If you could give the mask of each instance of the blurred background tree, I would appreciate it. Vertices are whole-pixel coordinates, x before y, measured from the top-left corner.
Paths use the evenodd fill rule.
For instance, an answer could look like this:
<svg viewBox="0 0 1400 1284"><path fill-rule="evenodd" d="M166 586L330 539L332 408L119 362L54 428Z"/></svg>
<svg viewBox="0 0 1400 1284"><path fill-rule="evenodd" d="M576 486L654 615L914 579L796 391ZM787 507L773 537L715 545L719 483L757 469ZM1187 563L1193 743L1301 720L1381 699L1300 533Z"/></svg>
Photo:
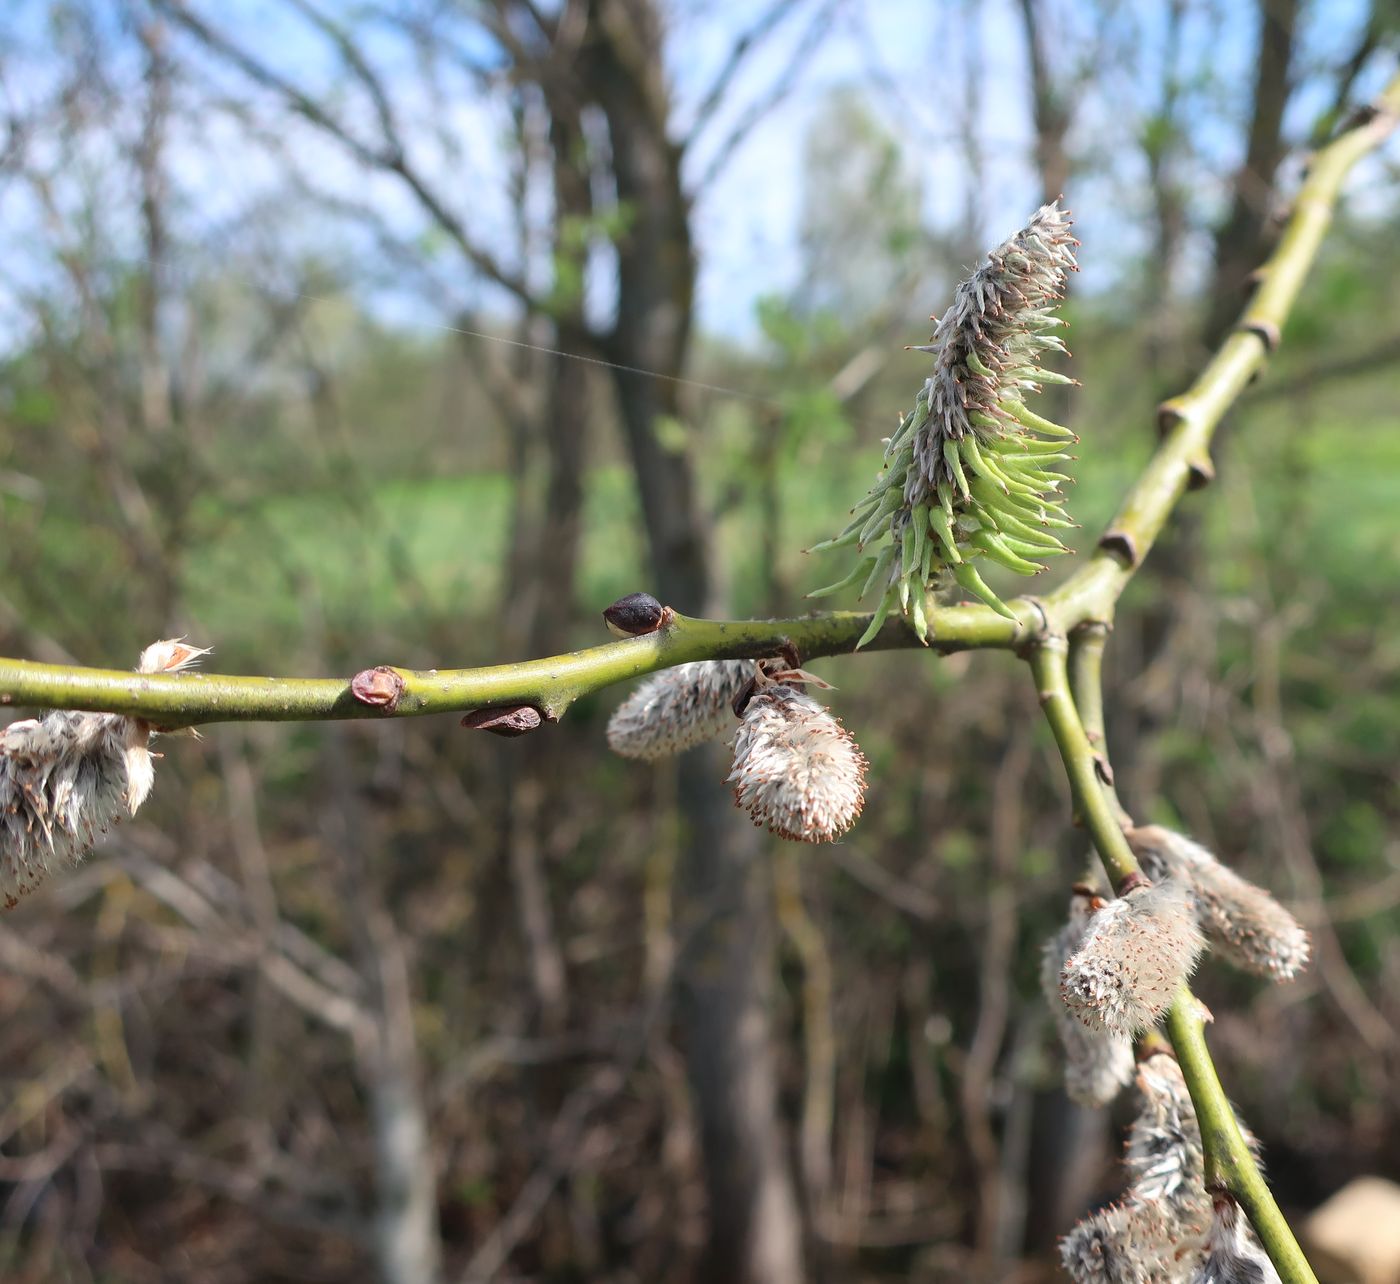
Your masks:
<svg viewBox="0 0 1400 1284"><path fill-rule="evenodd" d="M1231 320L1306 155L1395 66L1395 6L1376 3L891 5L832 0L689 8L636 0L316 5L307 0L21 0L0 17L0 212L10 250L0 268L0 641L6 654L126 666L153 637L188 632L229 671L344 672L382 661L425 667L555 652L596 639L598 606L642 585L693 613L788 611L821 574L798 550L832 531L924 366L901 353L978 253L1063 189L1079 215L1086 270L1073 298L1080 519L1091 533L1152 446L1152 410ZM645 771L598 753L611 698L585 700L551 735L490 745L436 722L221 729L170 754L154 802L82 871L0 921L0 1267L16 1280L931 1280L1047 1274L1052 1238L1113 1185L1112 1119L1060 1094L1034 967L1082 854L1021 678L995 657L895 655L824 666L873 764L874 798L848 844L781 853L732 812L712 754ZM1362 1171L1399 1178L1400 646L1381 629L1400 564L1395 406L1400 327L1396 144L1361 168L1275 367L1233 418L1216 493L1132 590L1120 615L1111 739L1134 813L1183 824L1296 906L1317 938L1317 967L1285 991L1207 974L1223 1075L1258 1132L1284 1206L1302 1212Z"/></svg>

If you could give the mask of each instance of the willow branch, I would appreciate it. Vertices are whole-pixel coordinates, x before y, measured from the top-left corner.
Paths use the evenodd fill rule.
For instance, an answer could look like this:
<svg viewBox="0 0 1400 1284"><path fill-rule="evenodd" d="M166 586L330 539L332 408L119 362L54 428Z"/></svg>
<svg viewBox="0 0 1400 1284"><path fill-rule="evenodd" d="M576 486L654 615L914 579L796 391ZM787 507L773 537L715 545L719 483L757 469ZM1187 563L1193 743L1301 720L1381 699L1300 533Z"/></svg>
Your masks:
<svg viewBox="0 0 1400 1284"><path fill-rule="evenodd" d="M1125 837L1118 816L1101 785L1098 757L1076 708L1070 686L1067 661L1068 646L1064 638L1049 635L1030 648L1028 658L1042 708L1053 735L1069 778L1077 819L1087 827L1115 888L1130 877L1141 871Z"/></svg>
<svg viewBox="0 0 1400 1284"><path fill-rule="evenodd" d="M1110 804L1115 810L1120 826L1125 827L1132 822L1118 797L1107 753L1103 696L1102 663L1110 628L1102 621L1091 620L1078 625L1069 636L1068 678L1071 697L1093 751L1096 772Z"/></svg>
<svg viewBox="0 0 1400 1284"><path fill-rule="evenodd" d="M1393 129L1400 110L1400 76L1390 84L1373 114L1318 153L1275 252L1258 275L1260 281L1237 326L1187 392L1163 404L1158 413L1165 440L1131 490L1088 563L1042 603L1047 619L1047 632L1026 651L1043 708L1064 763L1076 808L1115 887L1139 869L1120 825L1121 809L1107 787L1112 777L1103 741L1100 665L1103 642L1118 599L1187 488L1208 483L1214 474L1208 449L1220 421L1277 346L1285 322L1330 223L1341 183L1351 167ZM1284 1284L1316 1284L1315 1276L1261 1174L1224 1092L1206 1044L1200 1007L1184 985L1165 1022L1200 1124L1207 1188L1227 1190L1241 1205ZM1073 687L1067 654L1074 646Z"/></svg>
<svg viewBox="0 0 1400 1284"><path fill-rule="evenodd" d="M471 669L419 671L386 666L379 672L395 675L403 684L391 704L366 704L356 697L351 678L278 678L191 673L155 675L0 659L0 703L137 714L165 728L223 721L298 721L423 715L526 704L555 720L580 696L663 668L692 661L772 656L791 643L805 660L851 652L871 619L867 613L837 612L778 620L712 621L675 615L670 625L654 633L542 659ZM931 649L944 653L977 648L1011 648L1027 641L1041 626L1041 618L1031 603L1023 600L1016 623L979 606L941 608L935 614L940 634ZM891 621L866 648L874 650L921 646L903 621Z"/></svg>
<svg viewBox="0 0 1400 1284"><path fill-rule="evenodd" d="M404 686L393 706L361 704L347 680L186 674L144 676L121 672L0 659L0 703L131 713L168 727L222 721L288 721L418 715L524 703L555 719L579 696L665 667L695 660L764 656L789 641L807 658L850 653L871 618L863 613L840 612L787 620L728 622L680 618L658 634L543 659L476 669L423 671L392 669ZM1158 414L1165 438L1127 495L1087 562L1058 589L1042 599L1015 599L1016 622L1005 620L980 605L931 610L936 651L1020 647L1040 631L1066 636L1085 622L1111 622L1117 601L1188 487L1211 480L1210 444L1217 426L1274 347L1328 226L1344 178L1354 164L1388 135L1400 113L1400 82L1397 76L1365 119L1317 153L1287 225L1236 328L1187 392L1164 403ZM913 648L919 642L902 620L889 622L869 649Z"/></svg>
<svg viewBox="0 0 1400 1284"><path fill-rule="evenodd" d="M1185 985L1166 1018L1166 1028L1194 1105L1201 1132L1206 1188L1227 1190L1244 1209L1284 1284L1318 1284L1248 1146L1218 1076L1204 1039L1202 1009ZM1125 879L1141 872L1101 780L1096 753L1072 699L1064 639L1049 636L1033 645L1028 656L1042 706L1060 752L1072 790L1077 816L1083 821L1114 887L1121 887Z"/></svg>
<svg viewBox="0 0 1400 1284"><path fill-rule="evenodd" d="M1206 1189L1226 1189L1244 1209L1260 1241L1284 1284L1318 1284L1315 1276L1264 1179L1221 1084L1204 1038L1204 1019L1200 1005L1185 989L1166 1017L1166 1028L1193 1102L1203 1142Z"/></svg>
<svg viewBox="0 0 1400 1284"><path fill-rule="evenodd" d="M1274 252L1255 276L1258 283L1236 326L1187 391L1163 403L1157 415L1164 439L1110 522L1088 562L1042 602L1054 628L1065 633L1086 620L1110 621L1119 596L1154 544L1185 490L1208 484L1215 476L1209 448L1220 422L1277 347L1294 302L1329 227L1343 181L1357 161L1380 144L1395 127L1400 113L1400 76L1396 77L1361 121L1315 155Z"/></svg>

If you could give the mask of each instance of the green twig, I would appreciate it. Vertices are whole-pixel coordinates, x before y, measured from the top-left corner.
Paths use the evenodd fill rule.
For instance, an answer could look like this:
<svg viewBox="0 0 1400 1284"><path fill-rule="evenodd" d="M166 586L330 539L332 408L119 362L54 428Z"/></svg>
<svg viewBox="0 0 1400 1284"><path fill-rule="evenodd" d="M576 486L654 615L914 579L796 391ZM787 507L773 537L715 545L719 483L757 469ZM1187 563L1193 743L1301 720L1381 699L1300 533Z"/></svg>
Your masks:
<svg viewBox="0 0 1400 1284"><path fill-rule="evenodd" d="M1141 870L1119 824L1118 816L1102 786L1099 762L1074 703L1070 687L1067 664L1067 645L1064 639L1050 634L1031 646L1028 657L1043 711L1053 733L1070 782L1077 818L1087 827L1115 889Z"/></svg>
<svg viewBox="0 0 1400 1284"><path fill-rule="evenodd" d="M1205 1183L1208 1189L1225 1188L1243 1207L1284 1284L1318 1284L1308 1263L1277 1205L1242 1134L1205 1043L1201 1008L1185 985L1164 1022L1199 1120L1203 1146ZM1098 761L1071 695L1064 640L1051 637L1034 644L1028 656L1040 699L1070 780L1075 806L1115 887L1140 871L1099 774Z"/></svg>
<svg viewBox="0 0 1400 1284"><path fill-rule="evenodd" d="M1068 677L1071 696L1093 750L1096 769L1109 803L1116 813L1120 827L1126 827L1132 823L1117 794L1107 749L1103 698L1102 663L1110 626L1100 621L1088 621L1075 628L1069 639L1068 664Z"/></svg>
<svg viewBox="0 0 1400 1284"><path fill-rule="evenodd" d="M1278 344L1295 299L1330 223L1343 181L1357 161L1380 144L1395 127L1400 114L1400 78L1395 77L1363 119L1315 155L1272 256L1255 275L1259 281L1234 330L1186 392L1163 403L1158 416L1164 440L1108 525L1093 556L1057 590L1042 601L1053 628L1066 634L1084 621L1111 621L1116 601L1150 550L1179 499L1189 487L1206 484L1214 477L1209 446L1221 419L1263 367Z"/></svg>
<svg viewBox="0 0 1400 1284"><path fill-rule="evenodd" d="M1166 1018L1166 1027L1195 1108L1203 1143L1206 1188L1227 1190L1246 1212L1259 1239L1284 1284L1318 1284L1314 1274L1265 1181L1245 1139L1215 1069L1204 1036L1204 1020L1200 1005L1185 988Z"/></svg>
<svg viewBox="0 0 1400 1284"><path fill-rule="evenodd" d="M275 678L197 673L149 675L0 659L0 703L138 714L167 727L226 721L292 721L422 715L498 706L529 705L556 719L581 695L670 666L697 660L770 656L786 642L796 647L804 660L850 652L871 620L866 613L839 612L766 621L710 621L676 615L667 627L655 633L543 659L471 669L418 671L393 668L403 687L391 704L361 703L348 679ZM976 648L1011 648L1025 642L1040 627L1041 617L1029 600L1019 602L1020 621L1010 621L981 606L949 607L935 611L939 636L930 647L943 653ZM916 648L921 645L904 621L892 618L866 649Z"/></svg>

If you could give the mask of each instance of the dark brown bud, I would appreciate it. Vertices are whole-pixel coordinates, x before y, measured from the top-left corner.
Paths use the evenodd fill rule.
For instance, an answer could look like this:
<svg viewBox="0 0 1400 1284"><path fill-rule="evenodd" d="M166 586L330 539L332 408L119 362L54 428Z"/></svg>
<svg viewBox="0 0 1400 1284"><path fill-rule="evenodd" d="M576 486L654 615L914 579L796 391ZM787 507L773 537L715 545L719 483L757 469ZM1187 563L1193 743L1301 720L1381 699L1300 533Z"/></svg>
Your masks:
<svg viewBox="0 0 1400 1284"><path fill-rule="evenodd" d="M658 631L669 624L674 614L671 608L663 606L653 595L641 592L623 596L602 612L605 622L610 632L619 637L640 636Z"/></svg>
<svg viewBox="0 0 1400 1284"><path fill-rule="evenodd" d="M1132 569L1138 563L1138 551L1136 542L1130 533L1120 530L1110 530L1099 539L1099 547L1120 560L1126 568Z"/></svg>
<svg viewBox="0 0 1400 1284"><path fill-rule="evenodd" d="M538 728L544 719L537 707L529 705L514 706L478 709L468 713L461 719L461 726L470 729L487 731L496 735L511 738L526 734Z"/></svg>
<svg viewBox="0 0 1400 1284"><path fill-rule="evenodd" d="M386 665L358 672L351 681L351 693L359 703L383 708L387 712L393 712L407 685L402 676Z"/></svg>

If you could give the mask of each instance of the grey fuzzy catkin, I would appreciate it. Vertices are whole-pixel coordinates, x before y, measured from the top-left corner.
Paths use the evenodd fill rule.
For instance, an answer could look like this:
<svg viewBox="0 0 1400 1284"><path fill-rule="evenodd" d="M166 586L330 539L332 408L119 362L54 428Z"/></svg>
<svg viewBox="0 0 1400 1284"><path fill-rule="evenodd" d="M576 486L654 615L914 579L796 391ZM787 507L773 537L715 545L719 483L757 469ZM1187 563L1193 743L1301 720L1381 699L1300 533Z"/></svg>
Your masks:
<svg viewBox="0 0 1400 1284"><path fill-rule="evenodd" d="M1206 1246L1198 1267L1190 1277L1190 1284L1280 1284L1280 1278L1272 1262L1259 1244L1250 1226L1233 1198L1222 1193L1214 1202L1213 1215Z"/></svg>
<svg viewBox="0 0 1400 1284"><path fill-rule="evenodd" d="M43 882L51 872L72 868L83 860L101 834L125 814L134 815L149 794L155 777L149 742L155 731L147 720L126 715L59 710L40 718L18 721L0 731L0 897L7 908ZM149 646L140 656L138 673L172 672L187 668L208 651L169 639Z"/></svg>
<svg viewBox="0 0 1400 1284"><path fill-rule="evenodd" d="M1203 1154L1199 1129L1180 1068L1169 1053L1156 1053L1139 1064L1136 1077L1137 1113L1129 1130L1124 1162L1128 1185L1122 1200L1082 1220L1061 1242L1061 1261L1077 1284L1184 1284L1204 1247L1210 1207L1203 1185Z"/></svg>
<svg viewBox="0 0 1400 1284"><path fill-rule="evenodd" d="M1061 1242L1061 1262L1077 1284L1206 1284L1197 1274L1209 1246L1208 1236L1217 1233L1212 1218L1212 1202L1204 1187L1204 1152L1199 1125L1181 1068L1168 1051L1149 1054L1138 1066L1135 1084L1138 1108L1128 1133L1123 1165L1129 1183L1122 1199L1082 1220ZM1257 1156L1258 1142L1240 1122L1247 1143ZM1228 1280L1212 1280L1208 1284L1228 1284Z"/></svg>
<svg viewBox="0 0 1400 1284"><path fill-rule="evenodd" d="M762 682L745 709L735 737L733 767L728 779L734 787L736 805L747 810L755 823L790 841L831 842L849 829L863 809L867 763L850 734L826 708L806 694L787 685Z"/></svg>
<svg viewBox="0 0 1400 1284"><path fill-rule="evenodd" d="M1158 1204L1167 1212L1178 1240L1204 1237L1211 1208L1204 1187L1204 1154L1199 1126L1182 1072L1174 1057L1162 1051L1147 1058L1138 1066L1137 1081L1139 1109L1128 1131L1124 1163L1134 1199Z"/></svg>
<svg viewBox="0 0 1400 1284"><path fill-rule="evenodd" d="M1159 1205L1126 1199L1082 1219L1060 1242L1060 1260L1066 1272L1078 1284L1185 1284L1199 1244L1181 1245L1168 1213Z"/></svg>
<svg viewBox="0 0 1400 1284"><path fill-rule="evenodd" d="M1233 871L1203 846L1161 826L1146 826L1129 831L1127 838L1145 871L1154 881L1175 880L1191 888L1197 919L1215 954L1244 971L1281 981L1291 979L1305 968L1310 956L1310 935L1271 894Z"/></svg>
<svg viewBox="0 0 1400 1284"><path fill-rule="evenodd" d="M1091 1029L1068 1010L1060 995L1060 975L1066 963L1082 944L1094 908L1102 902L1087 889L1077 888L1070 898L1067 923L1046 943L1042 953L1041 984L1052 1013L1065 1058L1064 1082L1067 1095L1075 1102L1086 1107L1099 1107L1109 1104L1133 1077L1134 1063L1131 1040L1103 1029Z"/></svg>
<svg viewBox="0 0 1400 1284"><path fill-rule="evenodd" d="M1087 1025L1129 1039L1156 1025L1171 1005L1182 984L1194 968L1204 944L1186 887L1170 881L1134 889L1097 909L1090 920L1083 941L1061 970L1060 996L1073 1014Z"/></svg>
<svg viewBox="0 0 1400 1284"><path fill-rule="evenodd" d="M636 688L613 714L606 729L609 746L622 757L647 760L669 757L731 731L737 720L731 705L755 673L753 661L727 660L691 662L653 675Z"/></svg>

